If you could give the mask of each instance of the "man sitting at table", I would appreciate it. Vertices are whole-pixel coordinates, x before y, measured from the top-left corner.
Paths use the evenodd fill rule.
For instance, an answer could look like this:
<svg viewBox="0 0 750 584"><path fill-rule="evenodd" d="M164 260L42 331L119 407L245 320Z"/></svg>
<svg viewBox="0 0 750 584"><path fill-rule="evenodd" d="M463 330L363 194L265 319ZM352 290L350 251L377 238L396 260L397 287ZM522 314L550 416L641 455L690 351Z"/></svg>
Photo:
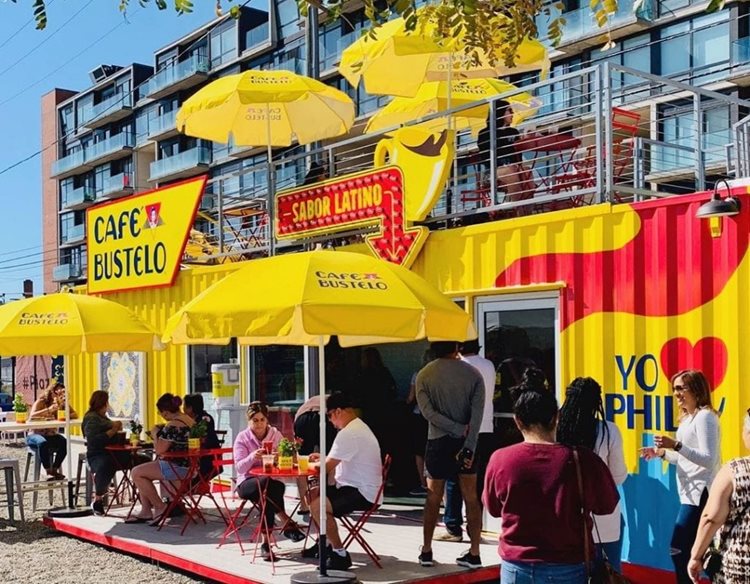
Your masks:
<svg viewBox="0 0 750 584"><path fill-rule="evenodd" d="M338 432L325 460L327 473L332 474L336 483L327 487L327 499L326 503L327 525L326 534L330 545L327 561L328 568L335 570L346 570L352 565L351 558L343 546L335 519L356 510L367 510L375 503L382 483L382 465L380 448L377 439L369 427L359 418L354 404L349 396L341 393L333 393L327 400L327 414L331 422ZM311 491L310 510L316 524L320 526L320 509L319 490ZM303 551L303 555L308 557L316 555L317 546ZM312 454L310 460L319 460L319 454Z"/></svg>

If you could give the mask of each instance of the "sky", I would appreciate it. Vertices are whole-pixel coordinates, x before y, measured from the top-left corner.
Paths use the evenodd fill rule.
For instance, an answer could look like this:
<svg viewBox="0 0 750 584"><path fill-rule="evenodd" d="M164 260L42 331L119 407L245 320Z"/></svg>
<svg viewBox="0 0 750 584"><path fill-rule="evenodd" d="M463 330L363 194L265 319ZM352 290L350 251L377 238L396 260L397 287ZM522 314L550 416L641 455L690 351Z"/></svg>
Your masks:
<svg viewBox="0 0 750 584"><path fill-rule="evenodd" d="M0 301L20 297L23 279L33 279L35 293L42 293L42 261L56 264L56 257L42 256L41 207L41 156L35 154L40 150L40 97L55 87L80 91L92 86L87 72L102 64L126 65L137 62L153 66L153 52L215 18L214 2L196 1L193 14L177 15L173 10L159 11L152 3L143 9L133 0L126 19L118 9L119 0L48 0L48 25L44 31L35 30L30 0L21 0L17 3L0 0L0 197L4 212L0 212Z"/></svg>

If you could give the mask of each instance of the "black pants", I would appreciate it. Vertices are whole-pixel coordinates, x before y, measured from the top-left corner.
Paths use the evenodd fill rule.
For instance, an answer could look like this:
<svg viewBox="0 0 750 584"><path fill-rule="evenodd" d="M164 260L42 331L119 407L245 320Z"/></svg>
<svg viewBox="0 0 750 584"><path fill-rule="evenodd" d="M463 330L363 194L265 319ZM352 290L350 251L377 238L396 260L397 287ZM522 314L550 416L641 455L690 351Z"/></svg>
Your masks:
<svg viewBox="0 0 750 584"><path fill-rule="evenodd" d="M283 498L285 490L285 486L283 482L266 477L260 478L251 477L243 481L237 488L237 493L240 498L249 500L256 503L259 503L260 490L266 489L266 496L267 502L265 510L265 515L268 527L273 527L275 523L275 514L279 511L284 511L284 503Z"/></svg>
<svg viewBox="0 0 750 584"><path fill-rule="evenodd" d="M48 435L34 434L28 434L26 441L28 446L37 451L38 455L45 470L60 468L67 454L67 442L64 436L57 433Z"/></svg>
<svg viewBox="0 0 750 584"><path fill-rule="evenodd" d="M105 495L114 477L117 470L124 469L131 469L138 465L150 461L150 458L140 454L133 456L126 452L116 452L112 453L100 453L87 456L87 461L90 469L94 474L94 484L96 497ZM117 457L117 464L115 464L113 457Z"/></svg>
<svg viewBox="0 0 750 584"><path fill-rule="evenodd" d="M687 569L689 563L691 550L698 531L700 519L708 497L708 491L704 490L698 506L685 504L681 504L676 521L671 541L671 553L678 584L692 584Z"/></svg>

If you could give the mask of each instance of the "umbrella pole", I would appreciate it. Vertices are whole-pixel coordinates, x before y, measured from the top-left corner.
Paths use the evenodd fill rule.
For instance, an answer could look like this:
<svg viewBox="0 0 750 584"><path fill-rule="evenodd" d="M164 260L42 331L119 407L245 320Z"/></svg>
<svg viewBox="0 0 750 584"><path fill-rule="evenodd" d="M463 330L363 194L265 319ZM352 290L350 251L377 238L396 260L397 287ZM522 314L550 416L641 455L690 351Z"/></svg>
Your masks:
<svg viewBox="0 0 750 584"><path fill-rule="evenodd" d="M320 510L319 541L318 547L319 557L319 570L322 577L328 576L326 563L327 557L327 534L326 493L327 479L325 454L327 450L326 439L326 433L327 427L326 418L325 363L325 346L321 336L318 348L318 362L320 414L319 432L320 452L319 496Z"/></svg>
<svg viewBox="0 0 750 584"><path fill-rule="evenodd" d="M268 204L267 212L269 220L269 256L275 256L275 239L274 235L275 227L275 170L273 166L272 154L271 137L270 103L266 102L266 119L267 141L268 177Z"/></svg>

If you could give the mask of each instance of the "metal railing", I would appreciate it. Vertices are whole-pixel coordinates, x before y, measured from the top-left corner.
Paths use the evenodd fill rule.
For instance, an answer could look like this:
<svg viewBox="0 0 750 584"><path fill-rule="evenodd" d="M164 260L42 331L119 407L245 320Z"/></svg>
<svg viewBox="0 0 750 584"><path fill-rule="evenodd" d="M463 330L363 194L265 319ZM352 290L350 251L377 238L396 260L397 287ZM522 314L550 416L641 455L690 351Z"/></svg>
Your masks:
<svg viewBox="0 0 750 584"><path fill-rule="evenodd" d="M211 161L211 149L202 146L200 147L195 147L172 156L154 161L150 165L150 180L155 180L162 179L179 172L201 165L208 165Z"/></svg>
<svg viewBox="0 0 750 584"><path fill-rule="evenodd" d="M456 155L450 177L424 224L434 229L485 220L507 218L605 202L617 203L703 190L728 174L725 145L732 141L728 112L750 113L750 102L616 65L605 63L518 89L490 100L458 107L403 125L407 127L450 119L450 128L457 128L455 140ZM268 209L269 172L275 172L276 191L302 185L312 160L322 162L332 177L374 167L374 148L380 140L392 140L393 127L380 132L344 138L317 150L276 152L271 169L264 160L232 174L212 178L214 209L205 204L204 218L217 226L211 232L219 255L241 253L250 235L267 246L270 236L267 219L261 234L248 218L262 222L262 211ZM522 97L525 93L538 100L539 109L512 128L496 115L506 102L512 104ZM310 238L282 245L302 245L317 241L352 241L376 226L348 233ZM488 119L488 129L472 133L470 122L484 125ZM478 107L485 108L479 119L472 118ZM242 218L241 208L257 209ZM720 121L726 110L726 125Z"/></svg>
<svg viewBox="0 0 750 584"><path fill-rule="evenodd" d="M203 55L193 55L187 59L174 64L170 64L156 73L148 82L142 95L150 96L182 80L199 73L208 74L210 67L209 58Z"/></svg>
<svg viewBox="0 0 750 584"><path fill-rule="evenodd" d="M750 177L750 114L733 125L733 136L734 140L731 149L728 154L733 162L733 175L737 178L745 178Z"/></svg>

